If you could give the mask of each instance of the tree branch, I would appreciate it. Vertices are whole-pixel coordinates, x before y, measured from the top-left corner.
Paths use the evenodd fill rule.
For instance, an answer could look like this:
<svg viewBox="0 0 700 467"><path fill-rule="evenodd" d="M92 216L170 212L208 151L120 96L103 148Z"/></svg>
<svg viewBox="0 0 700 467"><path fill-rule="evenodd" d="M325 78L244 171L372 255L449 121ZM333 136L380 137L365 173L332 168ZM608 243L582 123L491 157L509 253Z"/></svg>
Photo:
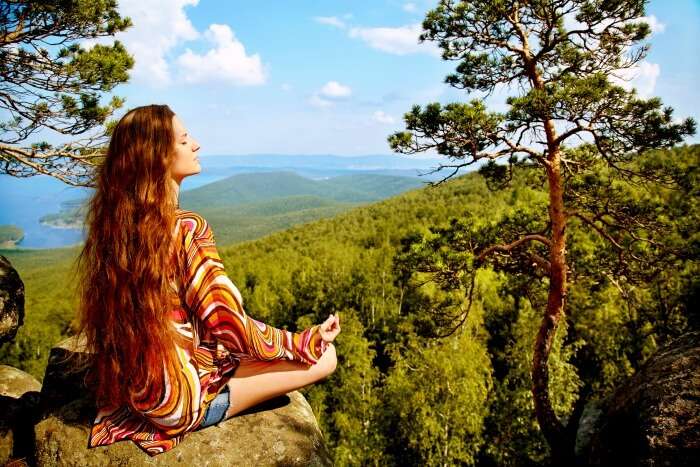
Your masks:
<svg viewBox="0 0 700 467"><path fill-rule="evenodd" d="M552 246L550 240L545 236L538 234L529 234L531 235L526 235L512 242L507 244L493 245L482 252L476 259L477 262L483 262L484 259L491 254L497 251L502 252L508 252L524 243L535 241L540 242L548 247Z"/></svg>

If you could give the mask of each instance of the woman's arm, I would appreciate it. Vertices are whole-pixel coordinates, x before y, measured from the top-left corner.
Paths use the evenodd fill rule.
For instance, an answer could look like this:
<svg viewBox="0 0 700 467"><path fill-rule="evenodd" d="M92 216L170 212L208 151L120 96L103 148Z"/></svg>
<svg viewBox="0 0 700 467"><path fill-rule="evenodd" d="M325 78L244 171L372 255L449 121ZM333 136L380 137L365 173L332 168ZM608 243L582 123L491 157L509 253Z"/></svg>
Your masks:
<svg viewBox="0 0 700 467"><path fill-rule="evenodd" d="M193 316L202 321L230 352L237 354L246 354L260 360L287 359L315 365L329 344L321 339L320 325L315 325L301 332L295 333L270 326L247 315L243 307L240 292L228 277L218 252L210 225L203 217L190 211L187 216L181 219L184 231L183 252L186 257L185 297L186 303Z"/></svg>

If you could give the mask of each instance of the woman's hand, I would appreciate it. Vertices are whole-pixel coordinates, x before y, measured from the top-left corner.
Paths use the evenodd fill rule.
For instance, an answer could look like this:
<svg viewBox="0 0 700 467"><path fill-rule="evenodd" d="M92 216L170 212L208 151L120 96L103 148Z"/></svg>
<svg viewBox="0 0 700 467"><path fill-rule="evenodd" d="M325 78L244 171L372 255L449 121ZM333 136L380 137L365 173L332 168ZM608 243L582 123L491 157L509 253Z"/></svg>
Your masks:
<svg viewBox="0 0 700 467"><path fill-rule="evenodd" d="M339 333L340 331L340 327L339 318L338 314L334 315L332 313L320 326L320 332L322 339L326 342L332 342Z"/></svg>

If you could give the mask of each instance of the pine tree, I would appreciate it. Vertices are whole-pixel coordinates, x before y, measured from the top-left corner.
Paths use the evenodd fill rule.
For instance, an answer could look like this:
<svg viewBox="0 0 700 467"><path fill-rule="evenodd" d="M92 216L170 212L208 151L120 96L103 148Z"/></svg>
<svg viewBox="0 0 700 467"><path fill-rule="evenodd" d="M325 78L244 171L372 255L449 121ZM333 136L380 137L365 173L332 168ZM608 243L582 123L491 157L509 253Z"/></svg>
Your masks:
<svg viewBox="0 0 700 467"><path fill-rule="evenodd" d="M464 166L477 165L495 189L506 186L517 168L535 169L533 183L546 186L545 217L532 212L517 213L497 226L483 230L471 238L451 238L473 254L465 264L473 271L489 264L526 272L534 266L534 275L548 282L548 296L534 347L532 367L532 391L537 419L556 462L568 462L573 451L575 424L564 425L556 416L549 395L548 359L557 327L564 316L569 270L567 254L567 227L577 221L605 239L617 253L617 267L610 269L632 278L645 271L630 265L642 263L647 250L664 250L658 241L649 238L655 231L654 214L615 200L614 180L621 178L643 182L664 183L664 174L634 165L634 156L651 149L671 147L696 131L693 119L675 121L670 110L657 98L645 99L615 82L614 77L638 65L647 53L650 25L644 20L645 0L472 0L464 1L442 0L425 18L420 39L438 42L443 59L458 61L455 73L448 75L444 82L468 92L484 93L483 97L463 103L416 105L405 116L406 129L388 137L389 145L397 152L412 154L432 149L460 163L440 165L436 171L452 167L452 173L432 186L444 182ZM487 110L483 99L498 89L520 90L506 100L510 109L502 113ZM443 283L462 281L459 270L437 267Z"/></svg>
<svg viewBox="0 0 700 467"><path fill-rule="evenodd" d="M134 60L118 40L111 45L97 44L88 49L79 44L81 40L113 35L131 26L130 18L119 16L116 0L53 0L47 1L3 0L0 5L0 108L9 113L9 119L0 123L0 172L21 178L42 174L50 175L72 185L89 186L92 166L96 164L106 140L108 130L101 127L115 110L123 105L124 99L114 96L105 105L100 102L101 94L128 80L128 70L133 66ZM22 146L30 136L42 129L49 129L68 136L82 135L94 128L99 128L97 134L56 146L43 142Z"/></svg>

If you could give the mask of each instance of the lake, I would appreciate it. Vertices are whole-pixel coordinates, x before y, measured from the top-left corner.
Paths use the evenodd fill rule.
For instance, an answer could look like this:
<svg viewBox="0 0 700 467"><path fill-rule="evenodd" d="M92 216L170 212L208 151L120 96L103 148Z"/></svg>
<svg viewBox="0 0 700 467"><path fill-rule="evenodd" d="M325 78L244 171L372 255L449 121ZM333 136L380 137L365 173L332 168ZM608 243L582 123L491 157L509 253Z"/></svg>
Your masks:
<svg viewBox="0 0 700 467"><path fill-rule="evenodd" d="M14 225L23 229L25 236L16 246L23 249L36 248L54 248L70 246L82 242L84 238L82 229L68 229L56 228L40 224L39 219L47 214L58 213L61 209L62 202L79 198L88 197L93 190L85 188L69 186L51 176L41 175L25 178L21 178L0 174L0 225ZM182 183L181 190L186 191L227 177L228 174L218 175L201 173L195 176L186 178Z"/></svg>

